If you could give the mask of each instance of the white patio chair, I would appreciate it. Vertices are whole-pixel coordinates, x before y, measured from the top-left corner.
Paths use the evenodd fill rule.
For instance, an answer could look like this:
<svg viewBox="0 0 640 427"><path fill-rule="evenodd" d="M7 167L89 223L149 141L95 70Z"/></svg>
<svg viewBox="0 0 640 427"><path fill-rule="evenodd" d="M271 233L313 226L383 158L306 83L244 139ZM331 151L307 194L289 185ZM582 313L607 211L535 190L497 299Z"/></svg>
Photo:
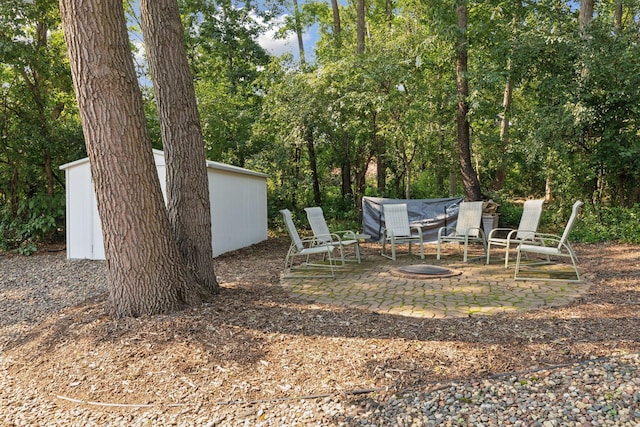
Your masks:
<svg viewBox="0 0 640 427"><path fill-rule="evenodd" d="M336 248L340 251L341 247L330 244L320 244L312 237L304 238L300 238L292 219L291 213L287 208L280 211L283 217L286 228L291 239L291 244L288 250L285 260L285 265L283 274L283 278L306 277L335 277L335 270L337 260L332 255ZM292 274L294 257L305 257L305 262L297 268L307 268L308 270L319 269L329 269L330 275L321 275L315 274L311 275L297 274ZM320 263L311 263L310 258L315 255L321 257L324 262ZM344 259L341 254L339 259Z"/></svg>
<svg viewBox="0 0 640 427"><path fill-rule="evenodd" d="M518 228L516 230L507 228L496 228L491 230L487 236L487 247L486 264L490 264L490 259L491 245L496 246L505 247L505 268L508 268L510 249L517 244L525 242L532 242L539 224L544 202L544 198L543 199L529 200L525 201L522 214ZM507 233L505 237L499 237L505 235L505 231Z"/></svg>
<svg viewBox="0 0 640 427"><path fill-rule="evenodd" d="M463 262L467 262L469 243L473 242L482 243L486 255L486 242L484 232L481 228L483 201L467 202L462 201L460 204L456 226L455 228L451 227L441 227L438 231L437 254L437 259L440 260L441 245L446 242L455 242L459 246L462 242L464 249Z"/></svg>
<svg viewBox="0 0 640 427"><path fill-rule="evenodd" d="M382 238L382 244L381 255L390 259L396 260L396 245L401 244L409 244L408 253L411 254L411 247L412 243L418 243L420 246L420 257L424 260L424 246L422 230L421 226L410 226L409 221L407 206L406 204L383 204L383 210L385 226ZM390 242L391 250L391 256L386 251L386 244Z"/></svg>
<svg viewBox="0 0 640 427"><path fill-rule="evenodd" d="M580 201L576 201L573 206L571 215L568 221L562 236L543 233L535 233L534 239L537 240L536 244L521 243L517 248L517 253L516 266L514 276L514 280L539 280L548 281L579 282L581 281L577 266L578 261L568 239L571 231L578 217L580 210L584 203ZM531 266L551 263L550 257L570 258L576 279L571 279L555 278L551 277L553 272L531 269ZM536 276L524 277L521 273L522 266L521 259L522 254L533 254L545 256L548 260L541 263L537 262L525 265L525 270L531 273L545 273L549 275L544 277Z"/></svg>
<svg viewBox="0 0 640 427"><path fill-rule="evenodd" d="M361 262L360 257L359 241L353 231L348 230L331 232L328 227L323 214L322 208L318 207L307 207L305 211L316 241L316 244L325 245L331 244L335 245L339 245L343 250L345 246L354 246L355 257L355 261L359 263Z"/></svg>

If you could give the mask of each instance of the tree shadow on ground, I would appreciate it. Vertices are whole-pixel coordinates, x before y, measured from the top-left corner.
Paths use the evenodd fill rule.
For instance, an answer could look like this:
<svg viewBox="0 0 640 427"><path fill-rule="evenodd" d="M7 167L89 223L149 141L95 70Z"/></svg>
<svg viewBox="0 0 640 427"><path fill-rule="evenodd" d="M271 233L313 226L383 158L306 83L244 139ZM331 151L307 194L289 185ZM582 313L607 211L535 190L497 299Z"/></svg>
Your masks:
<svg viewBox="0 0 640 427"><path fill-rule="evenodd" d="M280 269L273 266L259 270L231 256L219 262L222 290L215 302L173 314L132 319L111 319L107 314L106 294L90 298L77 305L49 314L45 320L25 327L24 332L5 337L4 352L18 362L13 369L16 374L39 377L44 387L54 387L88 397L117 398L122 387L114 389L110 383L126 383L149 399L157 398L157 390L189 389L189 381L200 390L211 390L208 399L219 400L232 395L245 398L310 393L314 391L365 387L406 387L431 381L523 370L534 366L557 365L622 352L640 352L639 273L631 270L622 278L596 277L590 289L581 298L566 306L515 313L463 318L428 319L378 313L349 307L311 303L288 295L276 280ZM589 253L581 254L596 267L606 265L601 255ZM267 261L281 261L278 252L268 251Z"/></svg>

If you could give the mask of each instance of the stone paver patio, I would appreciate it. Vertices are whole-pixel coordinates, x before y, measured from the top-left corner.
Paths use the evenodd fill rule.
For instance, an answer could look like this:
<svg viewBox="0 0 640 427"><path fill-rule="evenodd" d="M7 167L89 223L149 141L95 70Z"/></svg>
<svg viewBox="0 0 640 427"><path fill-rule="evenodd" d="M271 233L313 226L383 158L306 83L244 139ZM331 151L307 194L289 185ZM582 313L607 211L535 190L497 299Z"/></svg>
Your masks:
<svg viewBox="0 0 640 427"><path fill-rule="evenodd" d="M484 258L471 260L462 264L461 257L453 251L439 261L429 252L422 261L418 256L401 255L394 263L370 250L361 264L349 263L347 268L337 272L335 278L290 278L281 280L283 287L291 294L312 302L347 306L390 314L426 318L464 317L530 310L535 308L567 305L589 288L588 277L582 277L582 283L546 281L514 281L513 276L514 268L504 269L504 261L498 256L492 259L490 265L484 265ZM448 268L461 273L450 277L417 279L396 274L399 266L419 264L435 265Z"/></svg>

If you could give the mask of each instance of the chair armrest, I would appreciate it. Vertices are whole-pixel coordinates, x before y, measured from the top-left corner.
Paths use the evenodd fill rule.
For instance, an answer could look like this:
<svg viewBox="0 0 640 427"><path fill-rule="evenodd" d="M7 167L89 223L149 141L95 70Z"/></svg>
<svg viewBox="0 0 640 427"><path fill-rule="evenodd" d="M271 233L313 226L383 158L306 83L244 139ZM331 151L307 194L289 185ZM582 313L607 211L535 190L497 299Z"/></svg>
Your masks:
<svg viewBox="0 0 640 427"><path fill-rule="evenodd" d="M354 231L350 230L341 230L339 231L333 231L332 234L341 235L343 240L344 239L346 238L349 239L355 239L356 234Z"/></svg>
<svg viewBox="0 0 640 427"><path fill-rule="evenodd" d="M445 231L445 232L452 231L453 231L455 235L455 228L449 227L442 227L438 229L438 238L439 240L442 235L442 232ZM448 235L448 233L444 235Z"/></svg>
<svg viewBox="0 0 640 427"><path fill-rule="evenodd" d="M419 232L420 233L422 233L423 229L423 226L419 225L410 225L410 230L415 230Z"/></svg>
<svg viewBox="0 0 640 427"><path fill-rule="evenodd" d="M466 229L464 234L465 238L468 238L470 235L470 231L475 230L477 230L478 231L477 236L481 237L484 239L486 239L484 231L482 228L483 227L471 227L467 229Z"/></svg>
<svg viewBox="0 0 640 427"><path fill-rule="evenodd" d="M332 242L335 243L341 244L342 240L342 238L338 235L334 233L329 233L331 234L321 234L313 236L313 240L315 245L321 245L323 244L330 245Z"/></svg>
<svg viewBox="0 0 640 427"><path fill-rule="evenodd" d="M517 230L514 230L510 228L492 228L487 237L488 240L493 238L495 237L494 234L496 234L498 232L505 232L505 231L509 232L509 235L511 235L514 231L517 232Z"/></svg>
<svg viewBox="0 0 640 427"><path fill-rule="evenodd" d="M539 233L537 232L532 234L532 236L526 241L523 242L527 245L530 241L534 243L539 242L543 246L549 246L549 243L556 244L550 246L555 246L561 242L561 237L557 235L548 233Z"/></svg>
<svg viewBox="0 0 640 427"><path fill-rule="evenodd" d="M508 240L527 241L535 241L536 235L539 234L536 230L512 230L507 237ZM521 232L527 234L527 236L523 239L516 239L514 236Z"/></svg>
<svg viewBox="0 0 640 427"><path fill-rule="evenodd" d="M332 246L332 242L326 242L320 241L314 236L309 236L307 237L302 237L301 236L300 241L304 247L309 247Z"/></svg>

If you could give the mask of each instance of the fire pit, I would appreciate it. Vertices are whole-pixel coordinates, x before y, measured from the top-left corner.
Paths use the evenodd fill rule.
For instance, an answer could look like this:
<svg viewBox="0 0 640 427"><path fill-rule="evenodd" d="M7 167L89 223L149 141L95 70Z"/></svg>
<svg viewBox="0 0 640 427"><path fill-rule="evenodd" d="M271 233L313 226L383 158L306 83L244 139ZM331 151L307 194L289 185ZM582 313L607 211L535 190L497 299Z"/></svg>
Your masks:
<svg viewBox="0 0 640 427"><path fill-rule="evenodd" d="M415 265L409 265L395 268L391 270L391 274L401 277L415 279L430 279L445 278L460 275L461 272L438 266L423 264L417 264Z"/></svg>

